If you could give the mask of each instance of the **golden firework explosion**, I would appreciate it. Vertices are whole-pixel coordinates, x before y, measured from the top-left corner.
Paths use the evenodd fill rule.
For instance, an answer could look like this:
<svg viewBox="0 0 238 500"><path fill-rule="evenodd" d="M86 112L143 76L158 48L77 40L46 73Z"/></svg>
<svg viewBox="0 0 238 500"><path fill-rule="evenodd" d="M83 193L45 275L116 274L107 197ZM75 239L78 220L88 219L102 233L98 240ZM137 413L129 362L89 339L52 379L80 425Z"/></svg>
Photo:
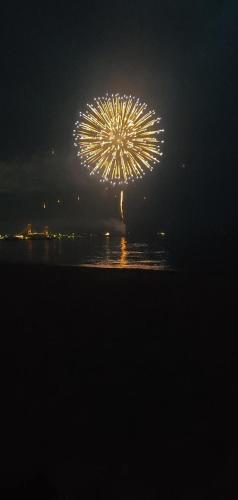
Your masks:
<svg viewBox="0 0 238 500"><path fill-rule="evenodd" d="M103 97L94 98L94 104L87 104L87 111L80 114L81 121L76 121L73 133L75 147L79 148L78 155L83 165L88 167L91 175L97 174L102 182L108 181L114 185L122 185L143 177L147 171L151 171L159 161L159 157L163 154L160 149L160 144L164 142L159 136L165 130L157 128L161 118L155 116L155 110L147 111L147 105L135 97L117 94L107 95Z"/></svg>

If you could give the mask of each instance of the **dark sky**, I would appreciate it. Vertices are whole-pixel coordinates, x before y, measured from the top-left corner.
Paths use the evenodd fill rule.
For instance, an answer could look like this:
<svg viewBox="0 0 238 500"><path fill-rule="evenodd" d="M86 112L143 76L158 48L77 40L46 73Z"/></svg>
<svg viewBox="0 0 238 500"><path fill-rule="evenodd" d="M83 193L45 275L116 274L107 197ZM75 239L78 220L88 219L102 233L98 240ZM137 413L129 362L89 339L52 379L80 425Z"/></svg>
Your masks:
<svg viewBox="0 0 238 500"><path fill-rule="evenodd" d="M155 230L165 227L172 231L197 227L218 229L224 226L236 227L238 211L237 194L237 140L236 136L238 75L237 68L237 31L238 9L236 1L204 0L186 0L98 2L53 1L43 3L5 2L0 13L1 64L0 95L1 128L0 141L0 233L11 228L19 228L28 221L39 225L47 222L51 225L77 227L87 220L111 218L115 215L115 194L92 181L77 162L72 144L72 129L79 110L91 99L108 91L129 92L142 98L162 115L165 131L164 157L160 168L126 192L129 225L133 228L140 224ZM56 202L59 197L65 202L60 212ZM47 210L41 208L43 199L48 201ZM81 203L74 203L79 192Z"/></svg>

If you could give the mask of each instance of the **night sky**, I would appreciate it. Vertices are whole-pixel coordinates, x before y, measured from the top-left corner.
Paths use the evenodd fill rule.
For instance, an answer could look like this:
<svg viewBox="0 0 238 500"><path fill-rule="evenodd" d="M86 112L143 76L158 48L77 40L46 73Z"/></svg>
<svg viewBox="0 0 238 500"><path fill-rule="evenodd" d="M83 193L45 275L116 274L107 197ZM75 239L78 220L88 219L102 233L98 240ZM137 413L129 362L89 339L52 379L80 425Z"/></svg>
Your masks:
<svg viewBox="0 0 238 500"><path fill-rule="evenodd" d="M238 9L237 2L213 0L146 1L88 2L73 2L7 3L1 7L0 19L1 83L0 101L1 117L0 152L0 233L21 229L28 221L38 226L48 223L51 229L72 228L76 229L97 227L100 221L117 216L117 191L103 187L83 170L78 161L73 146L72 131L79 112L94 96L103 95L108 91L130 93L143 99L162 116L165 133L164 156L160 167L142 181L128 188L126 194L127 221L129 229L146 228L153 232L165 228L170 232L191 231L235 231L237 227L238 206L237 199L237 139L236 135L238 74L237 67L237 19ZM42 202L47 200L47 210L42 209ZM56 205L59 197L63 202L62 206Z"/></svg>

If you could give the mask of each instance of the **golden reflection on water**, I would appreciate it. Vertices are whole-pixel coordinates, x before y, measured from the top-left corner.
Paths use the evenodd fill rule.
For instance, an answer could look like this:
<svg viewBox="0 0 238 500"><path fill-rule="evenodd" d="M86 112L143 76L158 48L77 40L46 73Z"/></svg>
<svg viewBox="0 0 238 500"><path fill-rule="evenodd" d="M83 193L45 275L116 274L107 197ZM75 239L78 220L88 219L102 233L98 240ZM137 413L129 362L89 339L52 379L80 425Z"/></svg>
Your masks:
<svg viewBox="0 0 238 500"><path fill-rule="evenodd" d="M81 264L82 267L86 267L108 269L129 269L152 270L164 270L168 269L167 262L163 257L159 258L152 255L148 256L147 248L147 244L143 244L140 248L136 245L130 244L127 240L125 236L122 236L118 242L117 251L114 250L114 242L112 242L111 238L107 238L105 245L105 253L104 258L99 259L93 263L86 263Z"/></svg>
<svg viewBox="0 0 238 500"><path fill-rule="evenodd" d="M112 269L165 270L170 270L170 266L168 262L168 257L162 245L160 244L154 245L144 242L134 242L124 236L118 237L108 237L104 239L99 238L89 242L87 238L78 240L72 242L54 241L34 241L30 239L23 242L18 243L19 254L16 252L15 247L4 242L0 248L0 258L4 255L4 251L7 255L7 260L19 260L33 262L56 263L64 265L69 265L93 268ZM12 253L9 252L12 248Z"/></svg>
<svg viewBox="0 0 238 500"><path fill-rule="evenodd" d="M120 251L121 251L119 263L119 267L124 268L127 264L128 266L128 262L127 258L128 256L127 245L127 241L125 237L121 237L120 244Z"/></svg>

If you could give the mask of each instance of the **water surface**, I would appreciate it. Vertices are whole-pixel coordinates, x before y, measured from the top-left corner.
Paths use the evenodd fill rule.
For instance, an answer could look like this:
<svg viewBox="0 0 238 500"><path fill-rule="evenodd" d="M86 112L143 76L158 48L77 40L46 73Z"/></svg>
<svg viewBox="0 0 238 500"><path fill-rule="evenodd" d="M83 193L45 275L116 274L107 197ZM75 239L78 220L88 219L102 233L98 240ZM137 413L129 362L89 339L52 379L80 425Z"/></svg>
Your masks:
<svg viewBox="0 0 238 500"><path fill-rule="evenodd" d="M39 240L9 241L0 241L0 261L34 263L43 263L47 264L89 267L131 269L166 270L170 270L169 256L162 241L156 240L152 242L138 241L134 241L124 237L83 237L71 240L64 239L60 240Z"/></svg>

